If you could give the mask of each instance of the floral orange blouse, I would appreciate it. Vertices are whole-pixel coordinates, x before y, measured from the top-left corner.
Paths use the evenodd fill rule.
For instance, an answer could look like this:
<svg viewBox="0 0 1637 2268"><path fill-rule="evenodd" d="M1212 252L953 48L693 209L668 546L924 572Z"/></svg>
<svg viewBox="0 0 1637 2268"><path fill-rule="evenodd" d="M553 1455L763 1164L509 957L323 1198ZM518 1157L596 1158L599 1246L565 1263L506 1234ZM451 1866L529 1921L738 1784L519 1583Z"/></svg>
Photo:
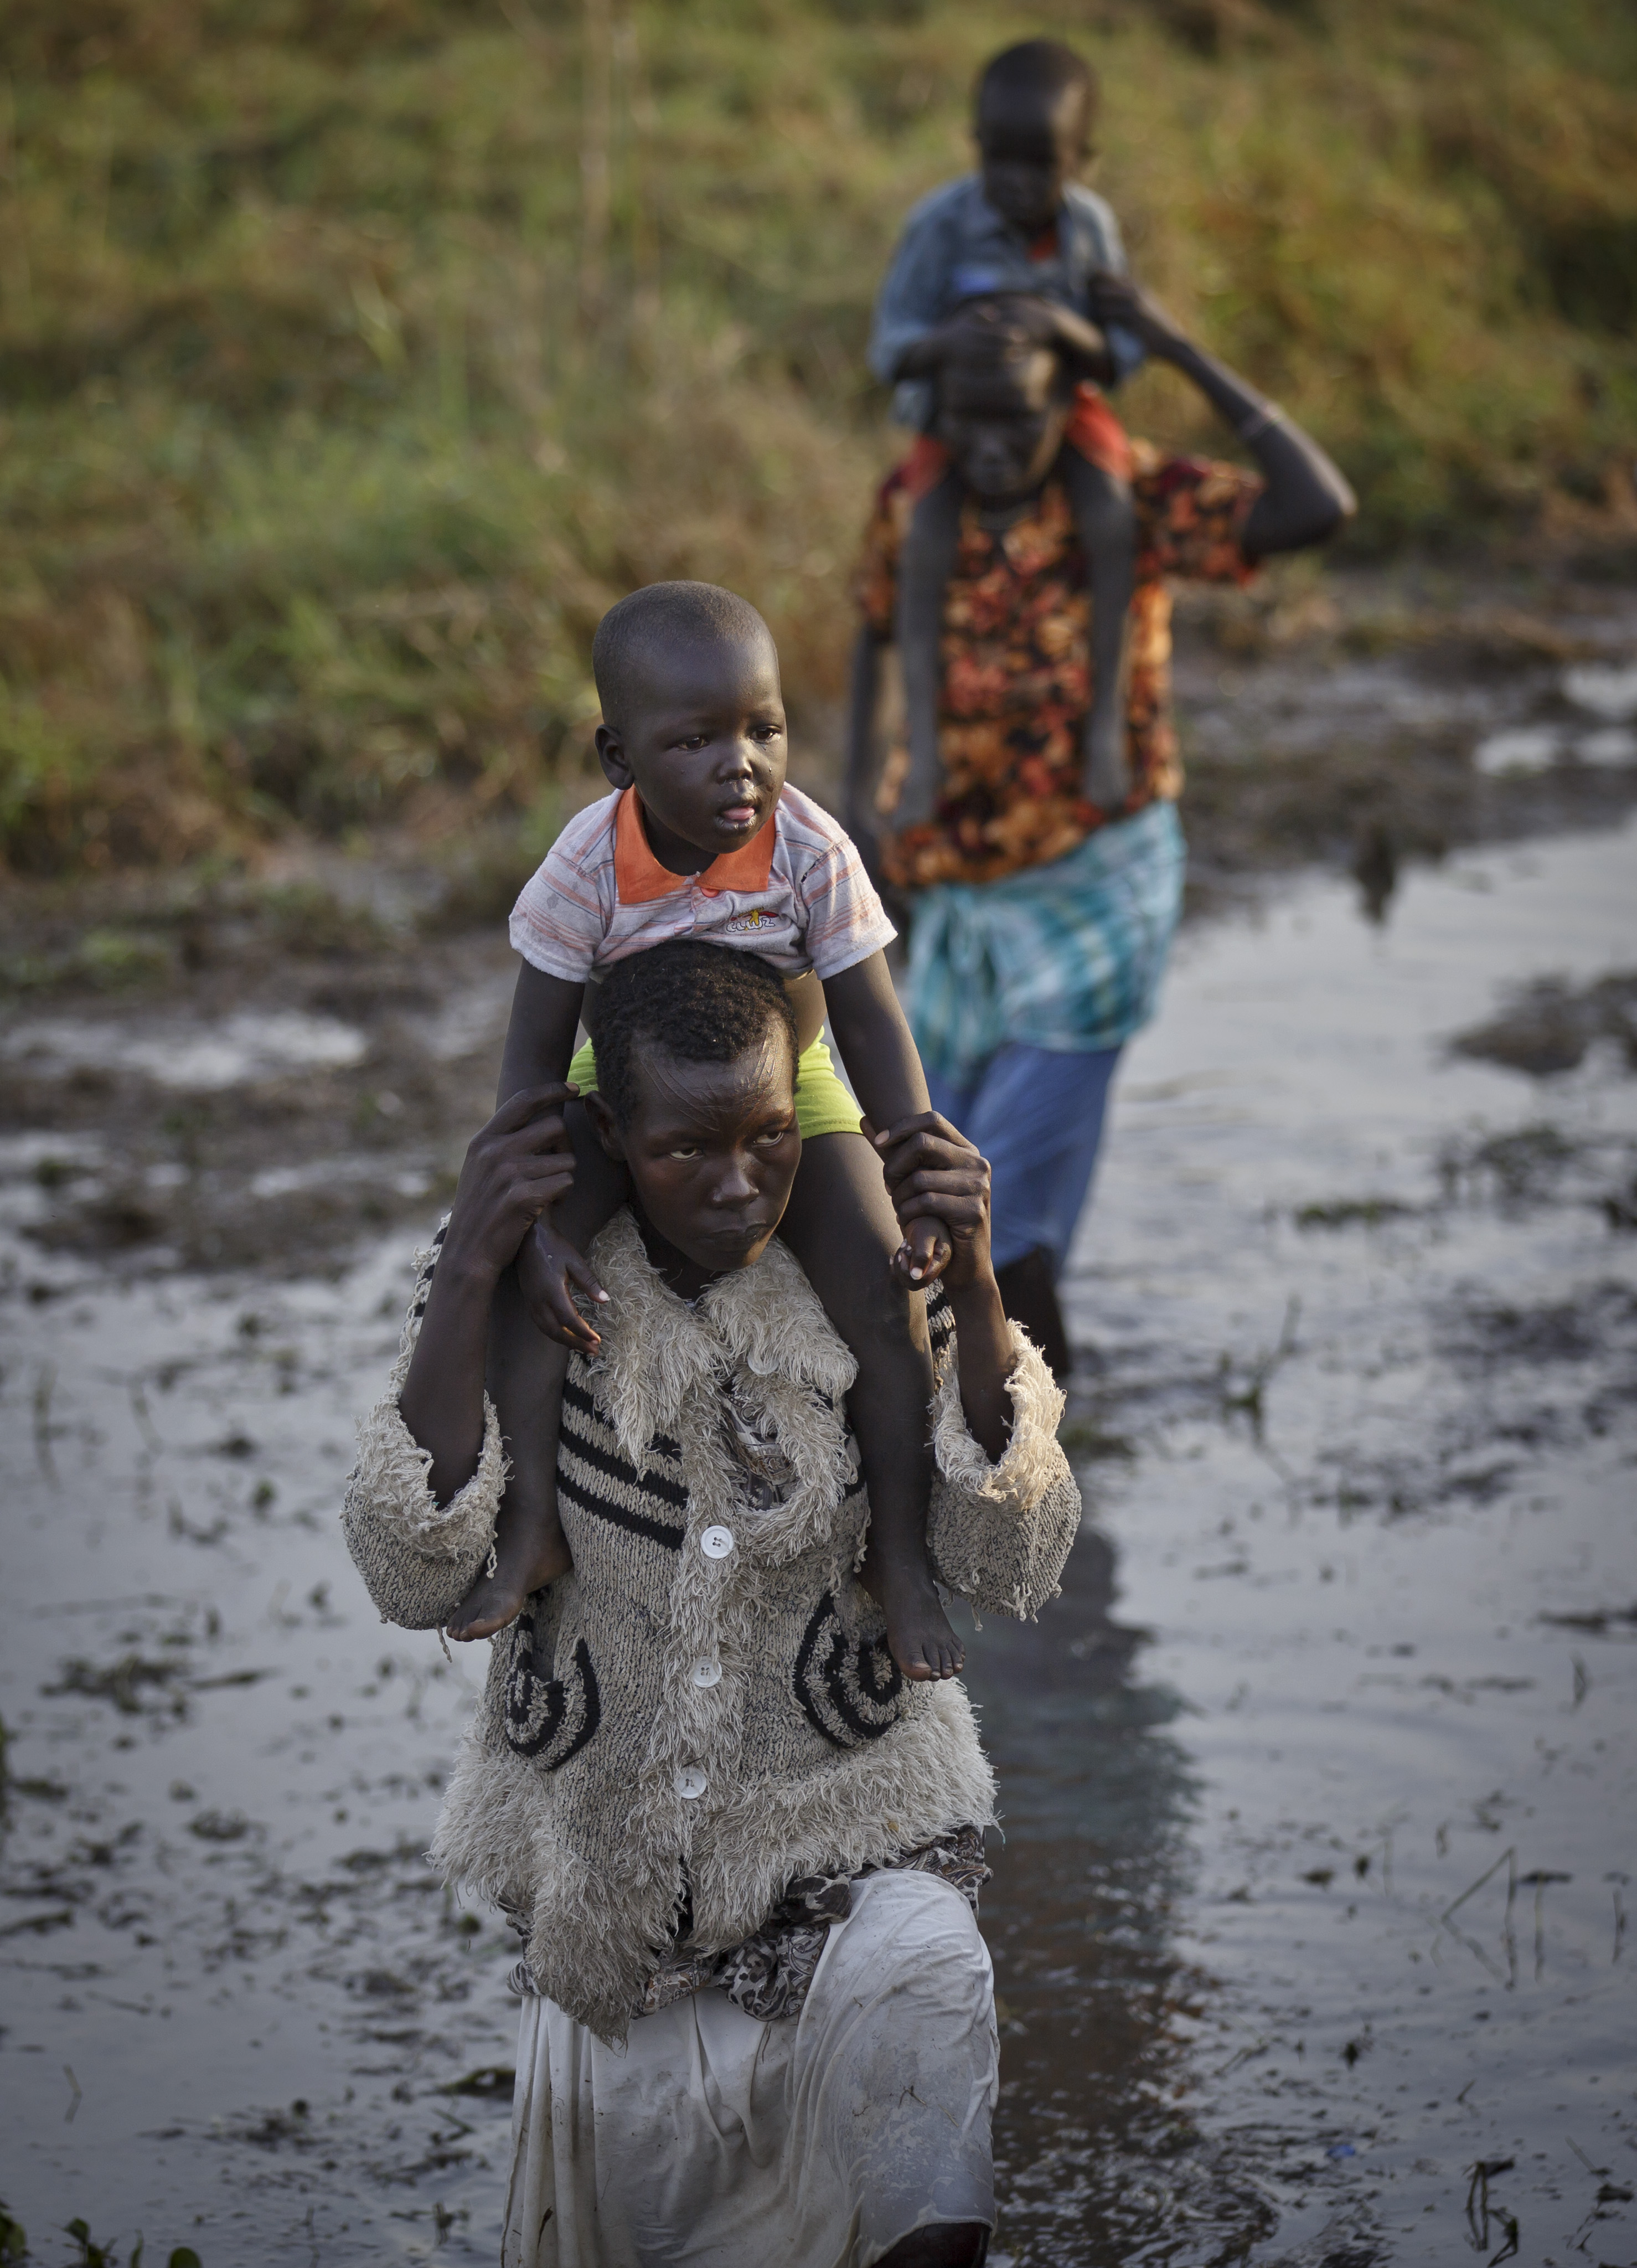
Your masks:
<svg viewBox="0 0 1637 2268"><path fill-rule="evenodd" d="M933 821L883 840L884 871L900 887L987 880L1064 857L1109 817L1079 793L1080 740L1090 694L1087 573L1064 488L1049 480L1031 513L1000 534L985 530L969 503L944 608L940 737L945 784ZM1171 600L1166 577L1244 583L1254 572L1239 540L1263 481L1240 468L1190 457L1163 458L1150 445L1134 441L1132 487L1137 518L1137 554L1128 641L1127 747L1134 784L1124 812L1179 795L1183 779L1171 712ZM854 587L866 622L885 640L893 637L897 562L914 505L914 488L901 465L879 490ZM889 754L876 801L889 821L909 761L901 739Z"/></svg>

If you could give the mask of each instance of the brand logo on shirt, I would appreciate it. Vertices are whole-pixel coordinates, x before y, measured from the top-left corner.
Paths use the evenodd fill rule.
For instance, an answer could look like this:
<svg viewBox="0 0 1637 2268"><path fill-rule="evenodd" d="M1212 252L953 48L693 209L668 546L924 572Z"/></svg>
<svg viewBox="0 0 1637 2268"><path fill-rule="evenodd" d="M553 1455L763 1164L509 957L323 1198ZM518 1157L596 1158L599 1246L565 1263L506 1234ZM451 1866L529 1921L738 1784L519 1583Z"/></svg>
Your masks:
<svg viewBox="0 0 1637 2268"><path fill-rule="evenodd" d="M735 916L723 925L728 932L740 933L758 932L761 927L776 925L776 917L771 912L758 908Z"/></svg>

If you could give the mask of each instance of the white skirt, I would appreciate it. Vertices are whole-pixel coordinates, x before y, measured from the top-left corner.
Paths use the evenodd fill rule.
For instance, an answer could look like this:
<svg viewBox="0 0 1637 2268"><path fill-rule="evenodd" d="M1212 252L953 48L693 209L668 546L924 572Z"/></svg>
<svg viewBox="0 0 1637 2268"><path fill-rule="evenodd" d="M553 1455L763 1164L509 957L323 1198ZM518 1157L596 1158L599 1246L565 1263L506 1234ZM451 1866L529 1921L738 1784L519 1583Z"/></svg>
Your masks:
<svg viewBox="0 0 1637 2268"><path fill-rule="evenodd" d="M611 2049L548 2000L526 1999L521 2017L503 2268L869 2268L903 2237L929 2224L994 2221L991 2118L997 2091L998 2051L989 1957L966 1902L952 1886L927 1873L885 1871L855 1883L850 1917L834 1925L799 2018L759 2022L712 1988L634 2021L626 2050Z"/></svg>

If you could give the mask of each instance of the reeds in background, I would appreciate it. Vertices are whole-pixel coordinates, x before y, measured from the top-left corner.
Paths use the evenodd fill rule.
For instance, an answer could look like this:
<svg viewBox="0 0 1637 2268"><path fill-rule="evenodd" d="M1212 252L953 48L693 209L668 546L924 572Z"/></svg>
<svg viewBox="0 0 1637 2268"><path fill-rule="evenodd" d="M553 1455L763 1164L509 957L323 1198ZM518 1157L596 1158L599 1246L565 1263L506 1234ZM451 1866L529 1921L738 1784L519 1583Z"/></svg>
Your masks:
<svg viewBox="0 0 1637 2268"><path fill-rule="evenodd" d="M429 842L504 816L525 859L584 792L590 631L605 605L638 580L696 573L744 590L774 622L804 761L826 745L849 643L847 569L872 482L895 446L862 362L871 295L907 206L965 163L967 90L985 54L1030 30L1075 38L1099 67L1106 91L1098 181L1123 217L1139 271L1190 324L1315 427L1360 487L1363 546L1588 543L1629 528L1637 406L1637 17L1603 0L1105 0L1017 11L965 0L10 0L0 36L0 852L18 873L247 856L296 830L341 837L387 824ZM1127 422L1163 440L1210 440L1186 388L1156 372L1122 397Z"/></svg>

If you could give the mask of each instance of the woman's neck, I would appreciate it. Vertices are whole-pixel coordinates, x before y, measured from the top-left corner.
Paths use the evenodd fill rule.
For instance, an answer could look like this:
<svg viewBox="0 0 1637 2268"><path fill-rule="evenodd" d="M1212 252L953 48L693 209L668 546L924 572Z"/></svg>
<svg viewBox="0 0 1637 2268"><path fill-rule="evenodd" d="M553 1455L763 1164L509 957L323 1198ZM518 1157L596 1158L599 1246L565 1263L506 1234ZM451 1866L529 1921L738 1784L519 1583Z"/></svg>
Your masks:
<svg viewBox="0 0 1637 2268"><path fill-rule="evenodd" d="M684 1300L694 1301L723 1271L707 1269L691 1259L663 1236L648 1218L634 1196L629 1204L649 1261L669 1288Z"/></svg>

